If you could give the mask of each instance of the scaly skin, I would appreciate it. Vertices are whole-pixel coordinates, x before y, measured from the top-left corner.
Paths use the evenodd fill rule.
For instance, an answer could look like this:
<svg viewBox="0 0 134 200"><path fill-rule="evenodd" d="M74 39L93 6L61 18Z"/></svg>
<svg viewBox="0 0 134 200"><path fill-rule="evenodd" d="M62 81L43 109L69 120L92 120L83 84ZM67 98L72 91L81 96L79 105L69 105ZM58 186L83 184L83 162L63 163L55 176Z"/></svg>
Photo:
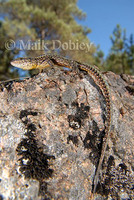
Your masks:
<svg viewBox="0 0 134 200"><path fill-rule="evenodd" d="M96 171L93 183L92 198L96 190L99 175L102 164L104 157L106 149L110 131L111 123L111 106L109 89L108 85L100 71L94 66L83 64L79 62L72 60L67 59L63 57L61 57L57 55L44 55L46 54L43 55L38 57L32 58L19 58L11 62L12 65L16 67L21 68L25 70L35 69L39 69L41 70L47 67L50 67L55 65L69 68L73 70L85 71L89 74L88 75L92 77L94 81L100 88L105 98L106 104L107 118L107 122L105 126L105 135L103 139L101 154L98 165Z"/></svg>

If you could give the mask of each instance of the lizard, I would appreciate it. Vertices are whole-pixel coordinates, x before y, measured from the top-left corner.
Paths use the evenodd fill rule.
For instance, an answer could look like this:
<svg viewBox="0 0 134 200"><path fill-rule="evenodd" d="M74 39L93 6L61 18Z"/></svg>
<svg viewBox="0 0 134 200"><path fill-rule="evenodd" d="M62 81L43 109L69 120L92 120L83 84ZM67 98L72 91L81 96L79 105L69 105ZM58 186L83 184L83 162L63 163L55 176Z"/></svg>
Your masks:
<svg viewBox="0 0 134 200"><path fill-rule="evenodd" d="M64 57L56 55L49 54L45 54L40 56L32 58L18 58L12 61L11 60L11 65L13 65L15 67L21 68L24 70L38 69L41 70L47 67L59 66L69 68L69 69L77 71L78 70L87 72L90 77L94 80L95 84L97 84L101 90L106 102L106 109L107 117L107 121L105 124L105 134L103 138L101 152L100 156L93 181L92 194L91 196L93 197L96 191L96 188L98 183L99 175L106 150L111 127L111 101L109 88L108 84L103 75L100 71L96 66L89 65L87 64L83 64L77 61L68 59Z"/></svg>

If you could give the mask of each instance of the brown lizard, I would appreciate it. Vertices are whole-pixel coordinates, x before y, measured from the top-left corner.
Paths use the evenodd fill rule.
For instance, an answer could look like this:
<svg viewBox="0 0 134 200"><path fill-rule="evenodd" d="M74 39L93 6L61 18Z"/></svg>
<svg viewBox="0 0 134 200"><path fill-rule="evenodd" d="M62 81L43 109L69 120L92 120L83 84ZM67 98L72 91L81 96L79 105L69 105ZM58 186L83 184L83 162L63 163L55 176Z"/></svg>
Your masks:
<svg viewBox="0 0 134 200"><path fill-rule="evenodd" d="M104 157L106 149L110 131L111 125L111 104L109 88L107 83L102 74L98 69L97 67L86 64L82 64L82 63L59 56L57 55L46 54L33 58L19 58L12 61L11 64L16 67L24 69L24 70L37 69L41 70L47 67L51 67L57 65L55 66L60 66L69 68L73 70L85 71L89 74L88 75L92 77L94 81L100 88L102 92L106 102L107 122L105 125L105 135L103 139L102 149L101 150L101 154L95 174L93 183L92 196L93 199L93 196L96 191L97 184L100 171Z"/></svg>

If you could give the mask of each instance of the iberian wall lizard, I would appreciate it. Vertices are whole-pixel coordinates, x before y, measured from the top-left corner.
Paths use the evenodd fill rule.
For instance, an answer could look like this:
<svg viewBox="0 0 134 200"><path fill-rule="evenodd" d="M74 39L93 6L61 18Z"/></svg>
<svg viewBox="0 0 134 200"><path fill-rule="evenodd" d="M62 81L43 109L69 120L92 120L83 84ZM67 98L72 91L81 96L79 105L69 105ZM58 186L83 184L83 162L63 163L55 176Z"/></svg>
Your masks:
<svg viewBox="0 0 134 200"><path fill-rule="evenodd" d="M41 70L47 67L58 66L66 67L80 72L81 71L85 71L89 74L88 75L92 77L94 81L100 88L102 92L106 102L107 122L105 125L105 135L103 139L102 149L101 150L101 154L98 165L96 170L94 179L93 183L93 187L92 194L94 194L96 190L99 175L102 164L104 157L110 132L111 122L111 105L109 89L108 85L102 74L97 68L97 67L85 64L72 60L56 55L45 55L46 54L33 58L19 58L15 60L12 61L11 64L16 67L24 69L24 70L37 69Z"/></svg>

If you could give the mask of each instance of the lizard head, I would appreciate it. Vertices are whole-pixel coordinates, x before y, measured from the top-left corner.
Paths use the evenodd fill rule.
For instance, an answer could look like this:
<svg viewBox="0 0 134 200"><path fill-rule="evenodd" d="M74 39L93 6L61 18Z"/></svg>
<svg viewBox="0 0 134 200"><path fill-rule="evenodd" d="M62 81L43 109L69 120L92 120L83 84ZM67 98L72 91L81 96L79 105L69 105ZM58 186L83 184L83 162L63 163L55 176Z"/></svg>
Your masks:
<svg viewBox="0 0 134 200"><path fill-rule="evenodd" d="M16 67L26 70L30 70L36 68L37 68L36 60L32 58L18 58L16 59L12 61L11 62L11 66L12 64L15 68Z"/></svg>
<svg viewBox="0 0 134 200"><path fill-rule="evenodd" d="M51 67L49 66L53 65L52 61L45 56L38 56L40 57L30 58L18 58L12 61L11 60L11 65L14 65L12 66L20 68L24 70L29 70L37 68L39 69L43 69L47 67Z"/></svg>

